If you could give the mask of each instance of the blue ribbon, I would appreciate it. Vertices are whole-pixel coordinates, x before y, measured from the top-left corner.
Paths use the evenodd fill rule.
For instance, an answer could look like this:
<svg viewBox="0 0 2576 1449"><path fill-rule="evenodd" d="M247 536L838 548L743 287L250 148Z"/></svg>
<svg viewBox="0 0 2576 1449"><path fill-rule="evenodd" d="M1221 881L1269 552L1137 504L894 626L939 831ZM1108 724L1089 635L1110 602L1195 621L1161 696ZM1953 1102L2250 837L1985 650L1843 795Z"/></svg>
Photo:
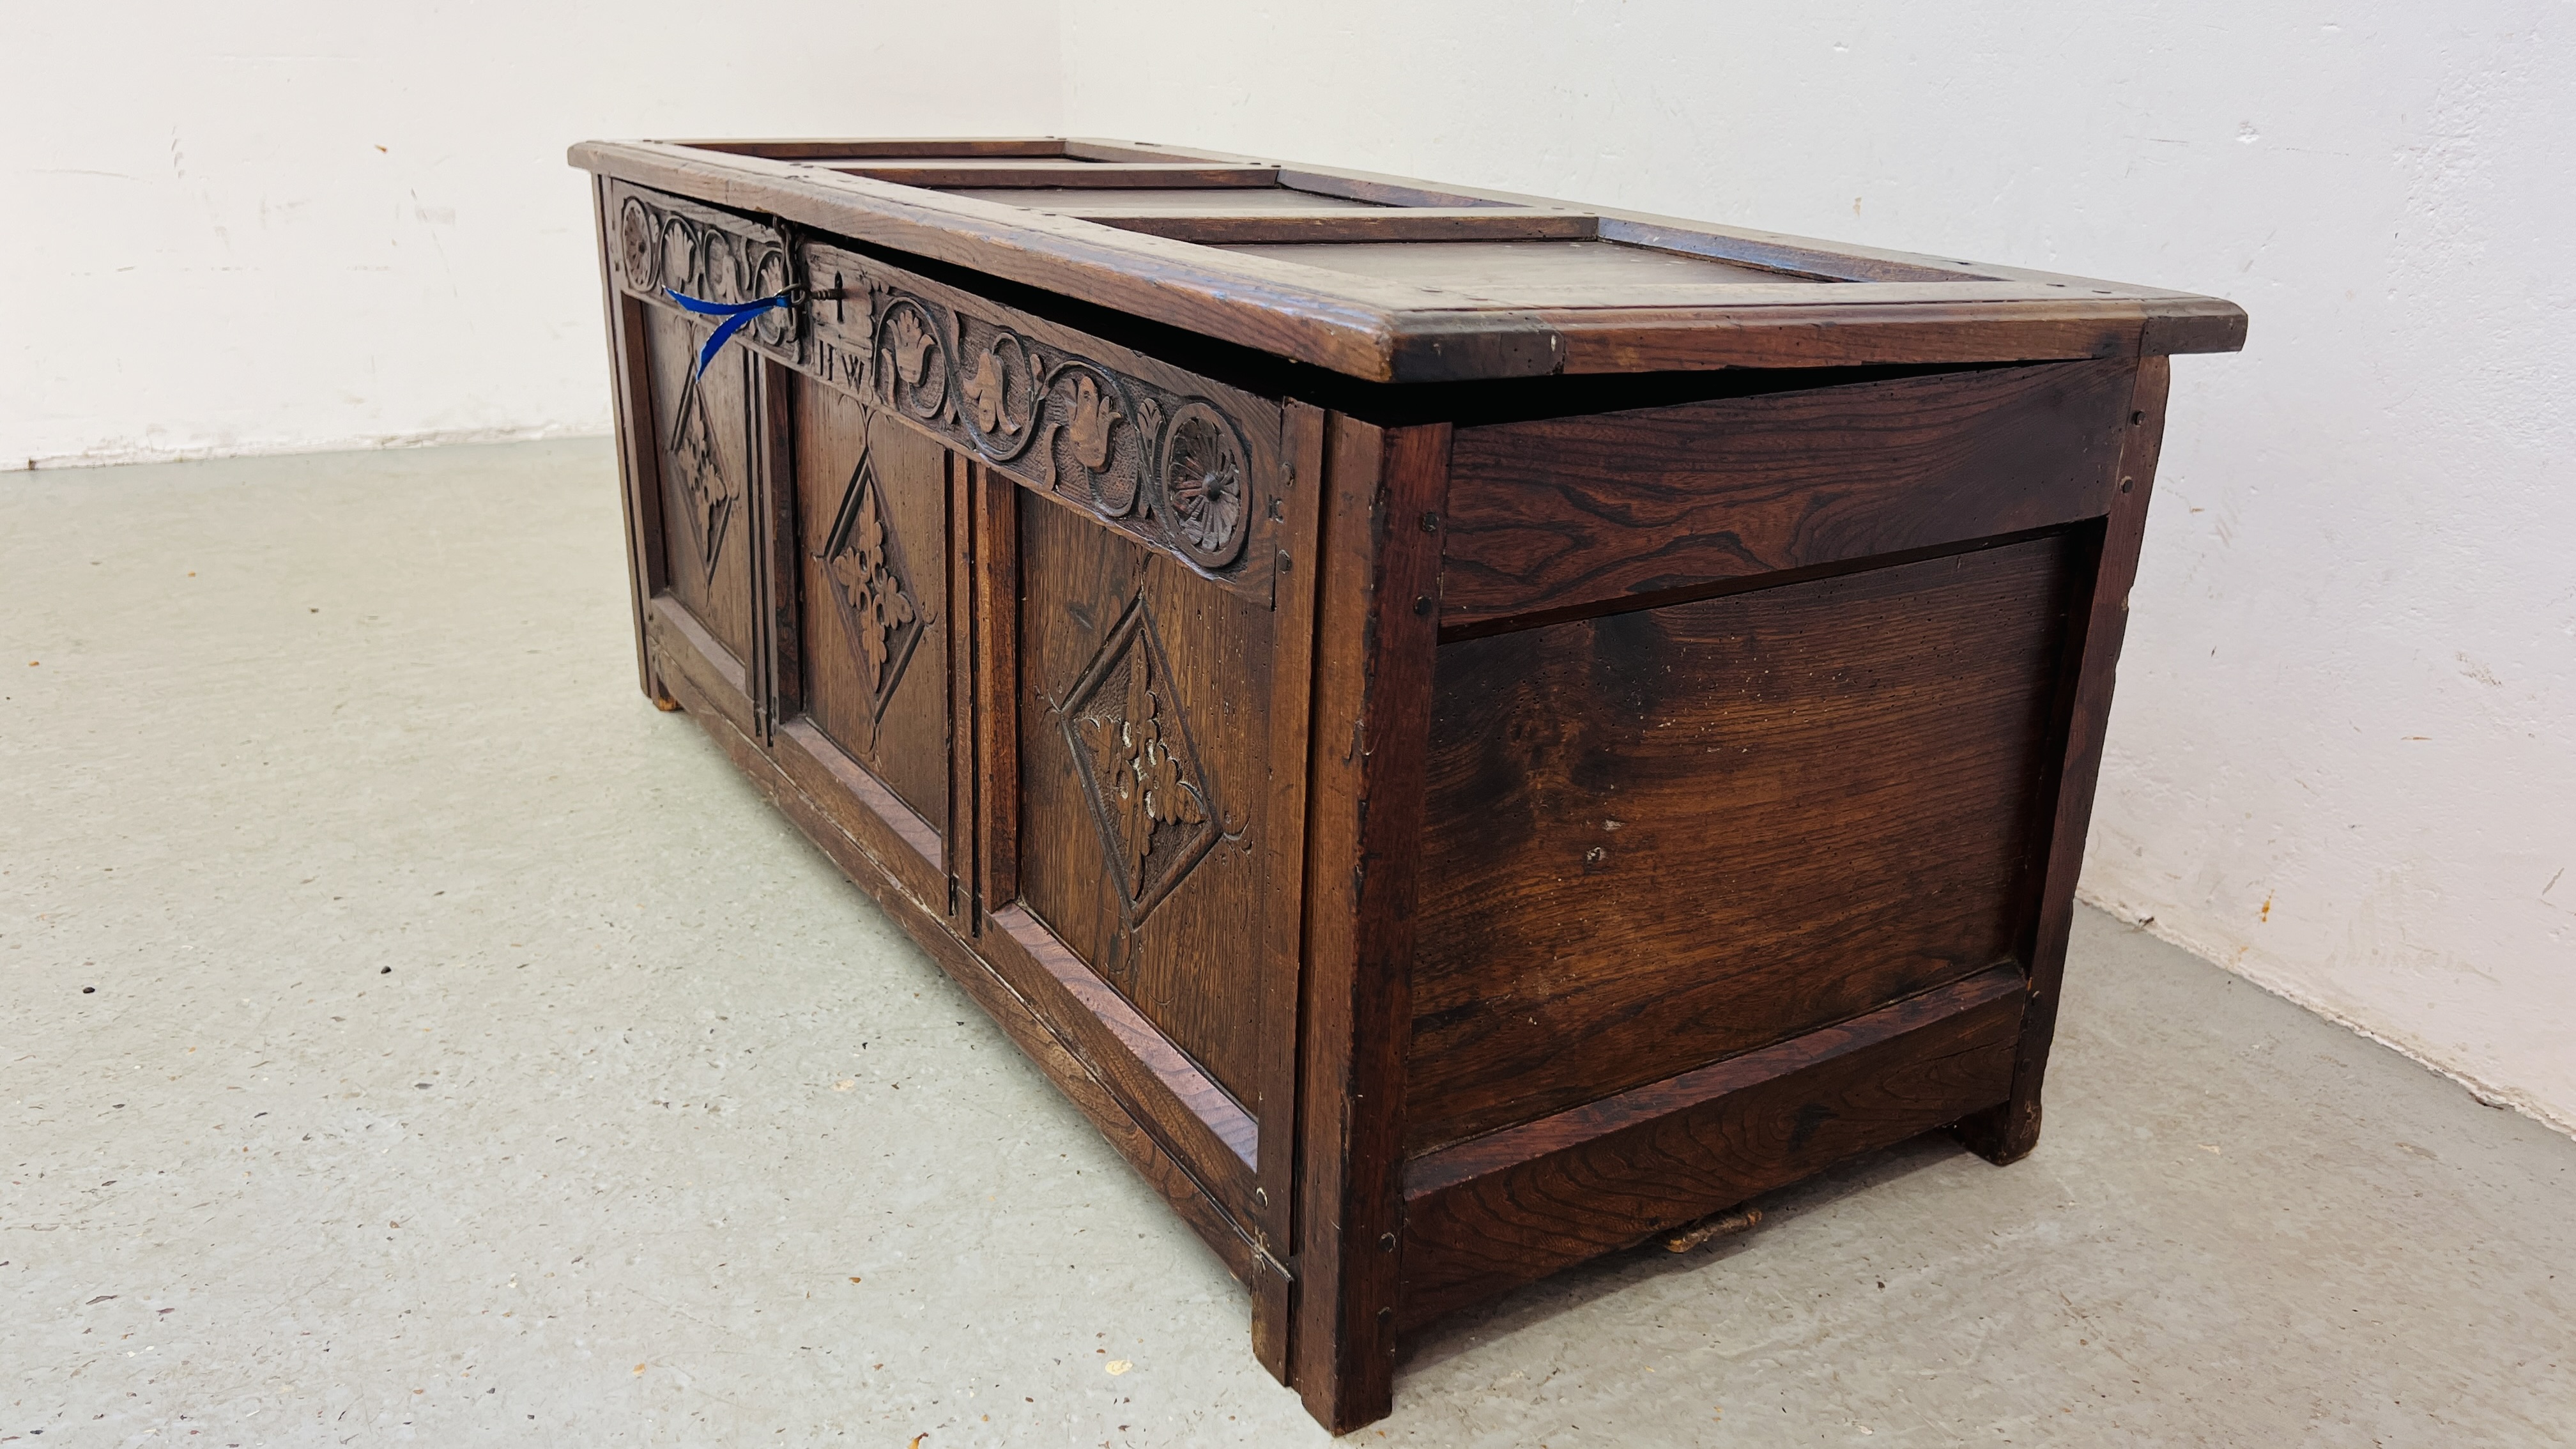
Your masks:
<svg viewBox="0 0 2576 1449"><path fill-rule="evenodd" d="M765 311L792 307L794 294L791 290L753 301L735 304L724 304L687 296L667 287L664 292L673 301L690 312L727 318L714 331L699 352L697 366L692 375L692 383L700 376L719 350L746 324Z"/></svg>

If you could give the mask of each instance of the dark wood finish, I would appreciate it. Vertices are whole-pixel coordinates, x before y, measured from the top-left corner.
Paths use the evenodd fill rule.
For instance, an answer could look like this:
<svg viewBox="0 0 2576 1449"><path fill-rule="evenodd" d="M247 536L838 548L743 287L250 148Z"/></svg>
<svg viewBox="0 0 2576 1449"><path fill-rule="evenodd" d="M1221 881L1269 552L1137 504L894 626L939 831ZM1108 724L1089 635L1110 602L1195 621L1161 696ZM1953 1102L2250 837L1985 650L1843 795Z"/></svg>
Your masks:
<svg viewBox="0 0 2576 1449"><path fill-rule="evenodd" d="M970 463L972 534L967 555L973 584L974 755L970 767L975 802L971 817L978 825L977 917L1019 899L1018 875L1019 726L1015 704L1022 687L1018 664L1017 487L1009 480Z"/></svg>
<svg viewBox="0 0 2576 1449"><path fill-rule="evenodd" d="M2067 714L2058 731L2064 750L2050 789L2045 870L2024 905L2032 931L2027 947L2031 1001L2017 1045L2011 1095L2005 1104L1962 1124L1962 1136L1972 1148L1996 1163L2015 1162L2035 1147L2041 1123L2041 1087L2055 1022L2073 908L2120 652L2162 437L2169 384L2169 365L2163 358L2147 359L2137 371L2127 434L2109 514L2092 540L2094 574L2088 605L2078 626L2077 667L2063 683Z"/></svg>
<svg viewBox="0 0 2576 1449"><path fill-rule="evenodd" d="M1850 1155L1897 1142L1952 1122L2006 1091L2023 1013L2024 987L2019 970L2001 967L1753 1053L1732 1058L1413 1161L1407 1172L1402 1327L1415 1326L1440 1314L1795 1181Z"/></svg>
<svg viewBox="0 0 2576 1449"><path fill-rule="evenodd" d="M2216 299L1182 148L1050 138L585 144L600 249L642 688L707 734L996 1019L1246 1284L1254 1355L1336 1432L1386 1413L1401 1334L1449 1311L1919 1132L1948 1126L1997 1162L2031 1150L2119 640L2163 421L2168 352L2236 347L2244 314ZM668 296L782 299L692 378L706 326Z"/></svg>
<svg viewBox="0 0 2576 1449"><path fill-rule="evenodd" d="M936 443L834 390L799 377L794 384L797 500L795 550L803 601L803 708L823 737L878 778L935 831L945 833L949 820L949 638L952 628L948 526L950 454Z"/></svg>
<svg viewBox="0 0 2576 1449"><path fill-rule="evenodd" d="M749 357L732 351L692 377L693 356L704 334L671 310L647 309L643 328L649 385L641 399L651 410L662 532L661 591L689 612L738 669L746 667L754 646L751 564L755 518L752 479L755 468Z"/></svg>
<svg viewBox="0 0 2576 1449"><path fill-rule="evenodd" d="M1321 613L1319 617L1308 851L1298 1294L1291 1374L1313 1416L1337 1434L1382 1417L1392 1401L1405 1056L1416 889L1415 853L1424 822L1424 751L1430 706L1429 665L1436 643L1439 531L1451 436L1447 426L1386 430L1336 417L1330 426Z"/></svg>
<svg viewBox="0 0 2576 1449"><path fill-rule="evenodd" d="M800 249L804 271L838 296L816 308L808 337L779 353L812 375L870 398L881 411L998 471L1080 506L1101 522L1240 594L1267 603L1281 546L1279 412L1277 404L836 247L817 244Z"/></svg>
<svg viewBox="0 0 2576 1449"><path fill-rule="evenodd" d="M1266 668L1272 612L1199 587L1184 571L1047 498L1023 491L1020 504L1019 897L1058 939L1239 1097L1254 1095L1264 1022L1255 1010L1262 959L1254 933L1269 891L1265 723L1277 703Z"/></svg>
<svg viewBox="0 0 2576 1449"><path fill-rule="evenodd" d="M2030 859L2072 584L2068 540L2052 535L2009 546L1452 644L1441 651L1430 730L1430 822L1421 842L1422 924L1415 951L1407 1145L1418 1152L1776 1041L2015 958L2022 931L2015 890Z"/></svg>
<svg viewBox="0 0 2576 1449"><path fill-rule="evenodd" d="M610 181L593 178L594 218L603 288L612 388L612 434L617 451L630 590L641 690L659 703L668 699L652 675L645 637L649 602L662 586L658 570L663 555L658 504L658 479L650 413L648 376L640 364L645 349L642 308L618 294L612 261Z"/></svg>
<svg viewBox="0 0 2576 1449"><path fill-rule="evenodd" d="M757 464L754 499L757 521L753 552L753 605L755 613L755 737L766 743L773 741L778 724L805 711L803 636L799 606L803 584L797 549L800 534L796 513L800 501L795 472L804 453L795 434L795 375L764 358L754 365L756 383L754 427Z"/></svg>
<svg viewBox="0 0 2576 1449"><path fill-rule="evenodd" d="M1574 613L1673 601L1723 581L1779 574L2072 523L2104 514L2113 498L2135 367L2127 362L2081 362L1948 374L1459 430L1443 587L1445 626L1521 627Z"/></svg>

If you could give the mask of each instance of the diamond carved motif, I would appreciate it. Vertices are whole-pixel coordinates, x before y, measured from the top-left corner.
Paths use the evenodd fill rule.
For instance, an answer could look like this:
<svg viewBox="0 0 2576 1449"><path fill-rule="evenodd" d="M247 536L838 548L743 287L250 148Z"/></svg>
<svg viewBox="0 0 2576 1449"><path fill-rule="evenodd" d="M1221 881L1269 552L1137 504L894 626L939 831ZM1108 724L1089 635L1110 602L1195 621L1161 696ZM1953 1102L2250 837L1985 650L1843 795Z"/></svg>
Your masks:
<svg viewBox="0 0 2576 1449"><path fill-rule="evenodd" d="M1170 668L1144 600L1139 595L1113 629L1058 712L1091 805L1127 930L1131 933L1208 852L1224 833L1212 784L1198 762L1185 717L1174 692Z"/></svg>
<svg viewBox="0 0 2576 1449"><path fill-rule="evenodd" d="M742 497L742 485L728 474L704 395L693 380L684 389L670 435L672 474L684 505L679 511L709 583L715 576L731 519Z"/></svg>
<svg viewBox="0 0 2576 1449"><path fill-rule="evenodd" d="M931 616L913 590L901 545L882 502L882 490L869 456L863 454L851 477L833 528L820 557L863 684L870 691L870 721L880 719Z"/></svg>

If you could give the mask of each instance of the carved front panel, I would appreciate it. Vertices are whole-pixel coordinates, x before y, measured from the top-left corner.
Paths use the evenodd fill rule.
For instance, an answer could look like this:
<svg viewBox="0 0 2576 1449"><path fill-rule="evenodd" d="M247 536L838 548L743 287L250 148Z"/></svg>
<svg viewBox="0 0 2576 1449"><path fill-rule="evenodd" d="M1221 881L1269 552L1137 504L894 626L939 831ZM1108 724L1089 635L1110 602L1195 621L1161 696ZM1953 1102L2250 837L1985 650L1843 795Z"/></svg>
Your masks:
<svg viewBox="0 0 2576 1449"><path fill-rule="evenodd" d="M618 285L662 309L677 311L668 290L724 304L788 294L794 305L754 315L736 344L852 392L1020 483L1051 492L1229 590L1268 601L1278 572L1299 562L1283 552L1285 476L1278 405L829 242L796 240L776 226L618 182L611 242Z"/></svg>
<svg viewBox="0 0 2576 1449"><path fill-rule="evenodd" d="M825 734L944 836L949 816L947 452L934 442L881 416L842 392L799 379L795 398L796 480L805 709Z"/></svg>
<svg viewBox="0 0 2576 1449"><path fill-rule="evenodd" d="M1265 746L1276 700L1270 669L1275 616L1059 503L1020 495L1020 884L1022 899L1068 947L1241 1102L1257 1101L1266 811L1271 765Z"/></svg>
<svg viewBox="0 0 2576 1449"><path fill-rule="evenodd" d="M675 310L647 309L645 330L653 414L654 472L660 482L666 574L669 591L740 664L753 657L753 628L750 566L753 520L749 363L738 350L718 356L702 375L691 375L703 331Z"/></svg>

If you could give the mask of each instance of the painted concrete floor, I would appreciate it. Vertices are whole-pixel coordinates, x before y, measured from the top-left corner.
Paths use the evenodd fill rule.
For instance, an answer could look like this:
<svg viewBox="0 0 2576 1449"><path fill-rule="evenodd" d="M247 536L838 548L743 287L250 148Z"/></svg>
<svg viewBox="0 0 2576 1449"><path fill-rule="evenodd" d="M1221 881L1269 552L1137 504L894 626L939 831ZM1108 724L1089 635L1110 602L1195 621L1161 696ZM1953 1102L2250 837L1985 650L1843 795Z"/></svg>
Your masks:
<svg viewBox="0 0 2576 1449"><path fill-rule="evenodd" d="M1325 1438L1249 1357L1244 1302L1217 1263L937 970L752 793L688 719L655 713L635 691L609 449L580 442L20 475L0 485L0 1327L0 1442L33 1445L879 1445L1308 1445ZM1355 1442L1435 1445L2576 1443L2576 1145L2097 913L2079 921L2043 1146L2010 1170L1925 1139L1774 1198L1762 1230L1686 1256L1642 1250L1538 1286L1432 1333L1400 1373L1396 1414Z"/></svg>

